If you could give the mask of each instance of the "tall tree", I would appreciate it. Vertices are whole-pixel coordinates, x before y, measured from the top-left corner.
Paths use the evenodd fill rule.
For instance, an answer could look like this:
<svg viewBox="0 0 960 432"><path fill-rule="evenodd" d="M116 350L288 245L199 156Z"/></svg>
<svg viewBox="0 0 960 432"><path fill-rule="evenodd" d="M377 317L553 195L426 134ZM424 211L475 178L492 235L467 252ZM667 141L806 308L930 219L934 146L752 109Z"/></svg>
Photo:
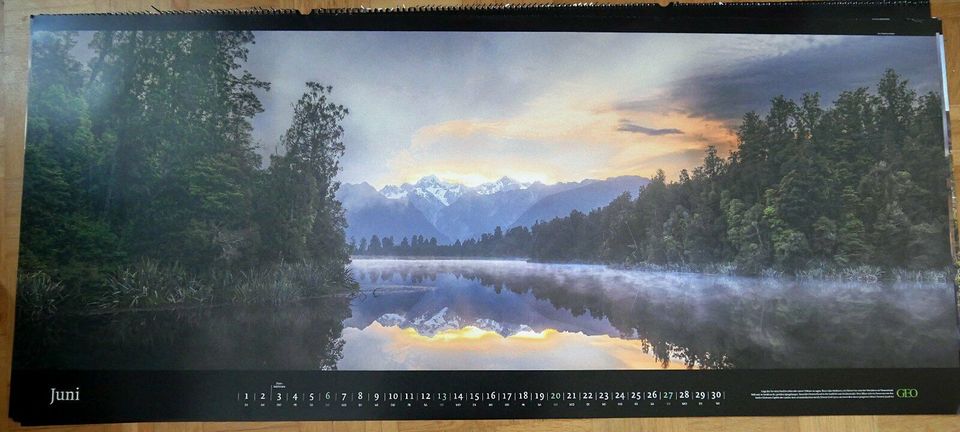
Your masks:
<svg viewBox="0 0 960 432"><path fill-rule="evenodd" d="M279 252L287 259L310 258L342 265L348 262L349 254L345 247L344 232L346 225L342 204L334 198L340 184L334 179L340 169L339 159L344 153L342 121L347 114L347 109L330 101L329 96L333 88L323 86L315 82L307 82L307 90L295 104L292 124L282 137L279 148L284 154L273 155L269 172L270 186L263 193L272 198L272 207L282 222L272 228L275 232L269 249ZM368 248L372 249L374 245L372 240Z"/></svg>

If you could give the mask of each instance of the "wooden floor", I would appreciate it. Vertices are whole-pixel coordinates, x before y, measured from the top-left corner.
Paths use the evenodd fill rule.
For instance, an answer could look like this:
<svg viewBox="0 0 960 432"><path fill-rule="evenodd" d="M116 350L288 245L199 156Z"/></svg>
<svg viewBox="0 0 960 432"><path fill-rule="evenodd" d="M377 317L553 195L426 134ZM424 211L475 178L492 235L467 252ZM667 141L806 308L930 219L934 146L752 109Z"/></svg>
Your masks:
<svg viewBox="0 0 960 432"><path fill-rule="evenodd" d="M27 78L28 18L30 14L121 11L169 10L242 8L251 6L307 10L323 7L389 7L403 4L407 6L434 4L455 5L473 3L454 0L373 0L368 2L356 0L305 1L283 0L270 1L188 0L124 1L116 0L0 0L2 4L0 35L0 150L0 267L0 430L25 430L7 418L15 288L14 284L18 244ZM960 416L850 416L846 417L759 417L725 418L560 420L492 421L426 421L243 423L166 423L71 427L39 428L45 430L188 431L237 431L260 430L307 431L566 431L781 431L796 432L825 430L836 431L960 431ZM960 78L958 63L960 56L960 0L933 0L933 15L944 19L950 92L953 143L960 141ZM514 1L480 1L485 4L523 3ZM954 157L954 172L960 172L957 161Z"/></svg>

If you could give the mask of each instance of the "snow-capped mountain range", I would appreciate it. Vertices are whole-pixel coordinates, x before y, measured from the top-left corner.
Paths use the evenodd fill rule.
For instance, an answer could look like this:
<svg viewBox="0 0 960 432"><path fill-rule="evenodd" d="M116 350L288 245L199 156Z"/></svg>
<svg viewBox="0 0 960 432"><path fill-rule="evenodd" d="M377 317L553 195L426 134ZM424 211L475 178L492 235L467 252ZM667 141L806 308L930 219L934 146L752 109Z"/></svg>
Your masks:
<svg viewBox="0 0 960 432"><path fill-rule="evenodd" d="M524 324L503 324L495 320L487 318L478 318L472 321L466 320L451 313L448 307L444 307L433 315L424 315L408 318L396 313L387 313L375 320L383 326L396 326L402 328L414 328L418 334L426 336L433 336L444 331L461 329L468 326L476 327L482 330L495 332L503 336L508 336L523 332L531 332L535 330Z"/></svg>
<svg viewBox="0 0 960 432"><path fill-rule="evenodd" d="M391 199L400 199L405 198L412 194L428 199L433 198L445 206L449 206L462 196L469 190L480 195L490 195L498 192L522 189L528 188L532 183L522 183L505 176L494 182L489 182L473 187L469 187L458 183L441 180L437 176L431 175L419 179L415 184L405 183L398 185L386 185L378 191L385 197Z"/></svg>
<svg viewBox="0 0 960 432"><path fill-rule="evenodd" d="M348 237L358 242L363 238L392 236L397 242L404 237L422 235L427 238L434 237L442 244L479 237L482 233L491 233L498 226L505 230L515 226L531 226L538 221L545 221L568 215L573 209L585 212L605 205L624 192L636 195L640 187L648 182L646 178L635 176L612 177L604 180L586 179L579 182L566 182L547 185L540 182L524 183L505 176L498 180L472 187L428 175L411 184L387 185L378 190L367 183L343 184L337 194L346 211Z"/></svg>

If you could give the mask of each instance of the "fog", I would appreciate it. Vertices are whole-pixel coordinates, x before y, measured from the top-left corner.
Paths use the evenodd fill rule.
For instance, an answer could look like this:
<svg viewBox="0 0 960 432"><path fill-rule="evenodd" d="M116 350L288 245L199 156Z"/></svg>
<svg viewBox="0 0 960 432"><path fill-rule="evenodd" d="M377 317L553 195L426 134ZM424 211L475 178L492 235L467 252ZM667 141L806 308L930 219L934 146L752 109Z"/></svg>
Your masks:
<svg viewBox="0 0 960 432"><path fill-rule="evenodd" d="M958 365L958 334L953 286L949 282L925 283L887 282L849 282L746 277L614 269L596 265L527 263L523 261L357 259L350 265L364 293L351 304L352 317L345 321L345 336L373 325L412 330L425 337L444 331L471 326L487 330L507 339L518 332L556 330L565 333L608 337L632 342L662 362L678 361L690 367L720 368L907 367L954 367ZM375 342L357 342L346 336L345 354L358 345ZM571 356L581 346L569 339ZM606 367L600 360L595 366ZM524 368L512 362L511 367Z"/></svg>

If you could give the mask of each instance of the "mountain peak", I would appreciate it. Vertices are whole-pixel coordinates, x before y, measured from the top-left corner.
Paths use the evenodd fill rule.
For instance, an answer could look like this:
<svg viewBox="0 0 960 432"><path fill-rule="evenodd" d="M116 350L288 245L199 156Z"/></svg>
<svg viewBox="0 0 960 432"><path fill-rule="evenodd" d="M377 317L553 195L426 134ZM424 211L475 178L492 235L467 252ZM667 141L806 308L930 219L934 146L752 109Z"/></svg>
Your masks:
<svg viewBox="0 0 960 432"><path fill-rule="evenodd" d="M413 199L418 202L424 200L436 202L442 206L448 206L457 200L464 193L466 188L462 184L441 180L437 175L427 175L417 180L415 184L405 183L399 186L393 185L384 186L380 191L381 194L390 199L401 199L408 198Z"/></svg>
<svg viewBox="0 0 960 432"><path fill-rule="evenodd" d="M548 185L538 182L526 184L508 176L474 187L470 187L433 175L417 180L415 184L407 183L385 186L378 191L366 184L350 185L344 184L338 194L346 210L348 226L348 236L369 238L373 234L392 235L396 238L417 234L436 237L442 242L474 238L493 231L497 225L505 229L516 226L531 226L539 220L547 220L568 215L573 209L587 213L592 209L604 206L624 192L636 193L648 180L642 177L624 176L605 179L561 182Z"/></svg>
<svg viewBox="0 0 960 432"><path fill-rule="evenodd" d="M364 181L360 183L341 183L337 193L343 192L348 193L356 193L361 192L367 194L371 193L375 194L378 192L373 186L368 183Z"/></svg>
<svg viewBox="0 0 960 432"><path fill-rule="evenodd" d="M444 183L435 175L426 175L428 176L421 177L416 183L416 185L422 185L435 184Z"/></svg>
<svg viewBox="0 0 960 432"><path fill-rule="evenodd" d="M392 185L387 185L382 188L379 192L385 197L391 199L401 199L406 197L409 192L406 187L411 186L406 183L400 186Z"/></svg>
<svg viewBox="0 0 960 432"><path fill-rule="evenodd" d="M380 193L388 199L399 199L410 198L411 194L420 198L438 202L443 206L449 206L467 192L471 192L481 195L491 195L499 192L523 189L530 187L533 183L522 183L508 176L504 176L493 182L484 183L474 187L468 187L460 183L444 180L436 175L431 174L422 177L413 184L407 183L400 185L387 185L380 189Z"/></svg>
<svg viewBox="0 0 960 432"><path fill-rule="evenodd" d="M508 191L521 189L525 189L531 185L528 183L521 183L507 176L504 176L495 182L485 183L473 188L475 192L481 195L488 195L504 191Z"/></svg>

